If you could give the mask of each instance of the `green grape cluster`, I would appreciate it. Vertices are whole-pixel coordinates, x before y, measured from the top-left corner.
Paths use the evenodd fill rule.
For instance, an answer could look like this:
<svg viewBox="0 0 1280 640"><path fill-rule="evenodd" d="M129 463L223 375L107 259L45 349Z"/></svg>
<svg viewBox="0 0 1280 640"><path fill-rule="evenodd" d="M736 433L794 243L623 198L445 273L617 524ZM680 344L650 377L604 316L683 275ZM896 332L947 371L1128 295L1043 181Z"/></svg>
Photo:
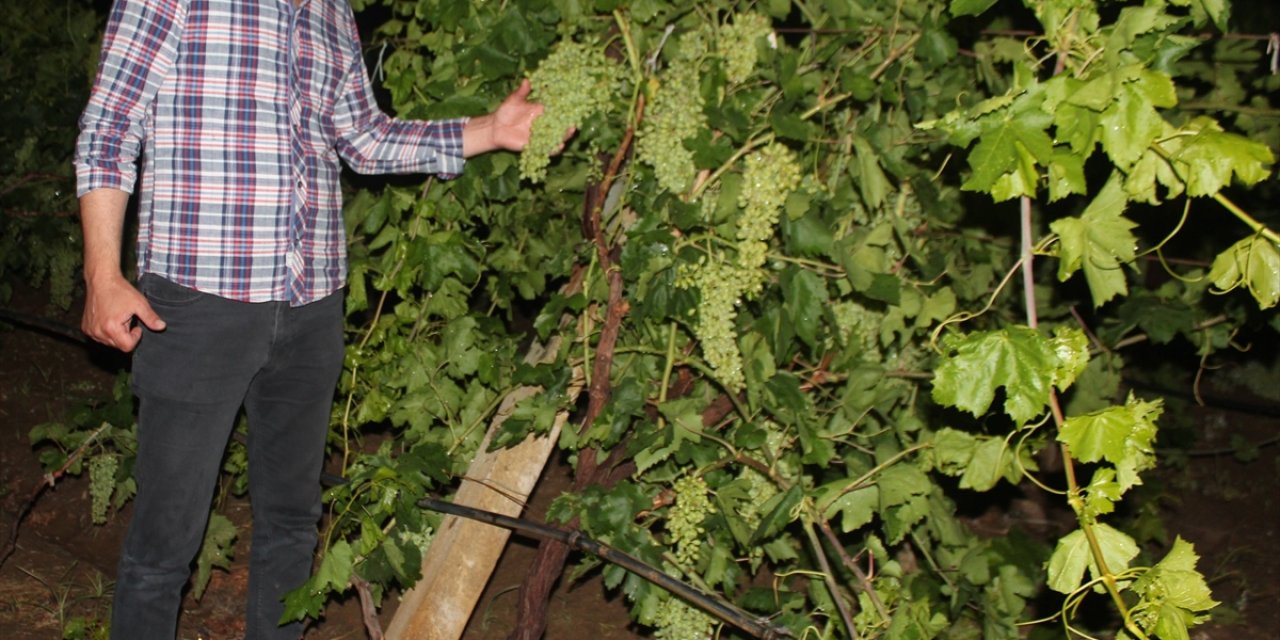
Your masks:
<svg viewBox="0 0 1280 640"><path fill-rule="evenodd" d="M830 306L835 320L838 333L837 337L843 346L854 350L861 355L863 360L871 362L881 361L880 328L885 316L882 313L869 309L855 301L841 301Z"/></svg>
<svg viewBox="0 0 1280 640"><path fill-rule="evenodd" d="M670 544L675 547L675 559L680 566L687 567L695 563L701 550L705 531L702 524L708 515L715 511L709 496L709 489L704 479L699 476L684 476L674 483L675 498L674 503L668 513L666 526L670 537Z"/></svg>
<svg viewBox="0 0 1280 640"><path fill-rule="evenodd" d="M732 263L724 254L712 253L695 266L682 268L677 279L677 286L698 289L702 296L693 330L701 343L704 357L724 387L736 392L745 386L742 358L737 343L735 324L737 309L743 299L759 295L767 276L765 267L769 245L787 197L800 186L801 172L793 153L785 146L775 143L748 155L744 162L744 182L738 203L741 209L735 221L737 226L734 259Z"/></svg>
<svg viewBox="0 0 1280 640"><path fill-rule="evenodd" d="M699 73L695 62L679 59L664 74L654 93L639 132L637 143L637 155L641 161L652 166L659 184L665 190L678 193L687 189L695 172L693 153L684 146L684 142L694 136L707 125L703 110L704 102L699 89Z"/></svg>
<svg viewBox="0 0 1280 640"><path fill-rule="evenodd" d="M710 22L701 22L697 28L682 32L670 44L667 49L673 59L687 61L700 61L711 52L711 43L714 39L714 25Z"/></svg>
<svg viewBox="0 0 1280 640"><path fill-rule="evenodd" d="M753 274L755 278L744 292L750 297L757 295L761 289L765 278L763 267L766 262L769 242L773 238L780 215L787 198L800 185L801 171L793 153L785 146L774 143L746 157L743 175L744 181L738 204L743 209L737 219L738 263L741 268Z"/></svg>
<svg viewBox="0 0 1280 640"><path fill-rule="evenodd" d="M701 295L697 318L692 329L700 342L704 358L715 372L717 378L727 389L736 392L745 386L742 356L737 344L735 322L738 306L741 302L743 293L758 279L754 273L742 269L718 253L699 261L696 267L682 269L676 285L699 290Z"/></svg>
<svg viewBox="0 0 1280 640"><path fill-rule="evenodd" d="M731 84L740 83L747 79L755 69L759 53L757 46L759 39L771 35L772 29L769 18L753 12L736 14L732 23L722 26L717 43L717 53L723 58L726 77Z"/></svg>
<svg viewBox="0 0 1280 640"><path fill-rule="evenodd" d="M708 640L711 636L714 624L714 620L704 612L691 606L682 600L675 598L670 598L658 611L654 621L655 632L653 637L658 640Z"/></svg>
<svg viewBox="0 0 1280 640"><path fill-rule="evenodd" d="M560 41L550 54L529 77L532 88L531 99L543 103L544 113L533 122L530 140L521 154L519 162L521 177L536 182L544 180L551 155L563 142L566 131L578 128L593 114L608 110L622 85L622 68L607 57L598 47L569 40Z"/></svg>
<svg viewBox="0 0 1280 640"><path fill-rule="evenodd" d="M104 524L112 495L115 489L115 475L118 468L119 460L117 456L110 454L103 454L90 459L87 466L90 484L91 508L92 522L96 524Z"/></svg>

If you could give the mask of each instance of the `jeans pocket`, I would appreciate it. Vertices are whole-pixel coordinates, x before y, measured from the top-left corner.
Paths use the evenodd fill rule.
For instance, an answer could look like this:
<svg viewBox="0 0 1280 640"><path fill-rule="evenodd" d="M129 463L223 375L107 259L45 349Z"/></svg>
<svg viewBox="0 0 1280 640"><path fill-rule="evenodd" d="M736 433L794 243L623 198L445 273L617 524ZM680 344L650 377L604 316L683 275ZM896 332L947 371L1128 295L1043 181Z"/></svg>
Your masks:
<svg viewBox="0 0 1280 640"><path fill-rule="evenodd" d="M203 298L208 294L176 284L160 276L153 274L144 274L139 278L138 287L151 304L171 307L188 306Z"/></svg>

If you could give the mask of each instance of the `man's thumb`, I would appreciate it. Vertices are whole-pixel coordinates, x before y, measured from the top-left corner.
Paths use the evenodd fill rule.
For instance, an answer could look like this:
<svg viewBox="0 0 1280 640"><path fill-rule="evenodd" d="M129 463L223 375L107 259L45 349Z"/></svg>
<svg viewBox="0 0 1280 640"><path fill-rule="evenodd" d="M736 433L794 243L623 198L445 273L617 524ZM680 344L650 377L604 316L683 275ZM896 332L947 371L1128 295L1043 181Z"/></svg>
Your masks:
<svg viewBox="0 0 1280 640"><path fill-rule="evenodd" d="M147 328L153 331L163 331L166 327L166 323L148 304L142 309L140 309L136 315L139 321L143 323Z"/></svg>

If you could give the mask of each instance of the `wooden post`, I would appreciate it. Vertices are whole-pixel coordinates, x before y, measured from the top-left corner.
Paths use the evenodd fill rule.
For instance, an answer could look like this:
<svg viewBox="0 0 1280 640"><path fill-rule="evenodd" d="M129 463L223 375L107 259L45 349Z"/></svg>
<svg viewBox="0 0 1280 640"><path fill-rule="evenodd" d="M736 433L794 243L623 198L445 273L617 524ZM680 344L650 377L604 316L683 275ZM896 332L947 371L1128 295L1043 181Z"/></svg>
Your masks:
<svg viewBox="0 0 1280 640"><path fill-rule="evenodd" d="M422 563L422 579L404 595L385 636L387 640L459 640L511 534L507 529L448 515L436 533ZM520 515L553 450L568 416L567 410L558 413L548 435L527 440L514 447L491 452L487 450L492 437L510 415L519 401L541 392L539 387L520 387L505 397L494 417L478 453L454 497L456 503L516 517ZM558 340L545 348L531 347L525 361L535 362L555 355ZM576 369L569 389L570 403L581 393L584 382L582 369Z"/></svg>

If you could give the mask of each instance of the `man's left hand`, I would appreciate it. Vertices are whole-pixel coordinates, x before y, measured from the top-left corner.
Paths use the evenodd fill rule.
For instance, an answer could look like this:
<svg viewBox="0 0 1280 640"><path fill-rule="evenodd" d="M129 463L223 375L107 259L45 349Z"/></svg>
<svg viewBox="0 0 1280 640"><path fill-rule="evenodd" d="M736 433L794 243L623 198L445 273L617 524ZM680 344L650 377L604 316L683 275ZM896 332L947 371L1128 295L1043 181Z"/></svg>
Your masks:
<svg viewBox="0 0 1280 640"><path fill-rule="evenodd" d="M528 142L533 121L543 113L543 105L527 100L531 89L530 82L526 78L517 89L504 99L495 111L487 115L473 118L468 121L463 132L463 155L469 157L496 150L522 151Z"/></svg>

